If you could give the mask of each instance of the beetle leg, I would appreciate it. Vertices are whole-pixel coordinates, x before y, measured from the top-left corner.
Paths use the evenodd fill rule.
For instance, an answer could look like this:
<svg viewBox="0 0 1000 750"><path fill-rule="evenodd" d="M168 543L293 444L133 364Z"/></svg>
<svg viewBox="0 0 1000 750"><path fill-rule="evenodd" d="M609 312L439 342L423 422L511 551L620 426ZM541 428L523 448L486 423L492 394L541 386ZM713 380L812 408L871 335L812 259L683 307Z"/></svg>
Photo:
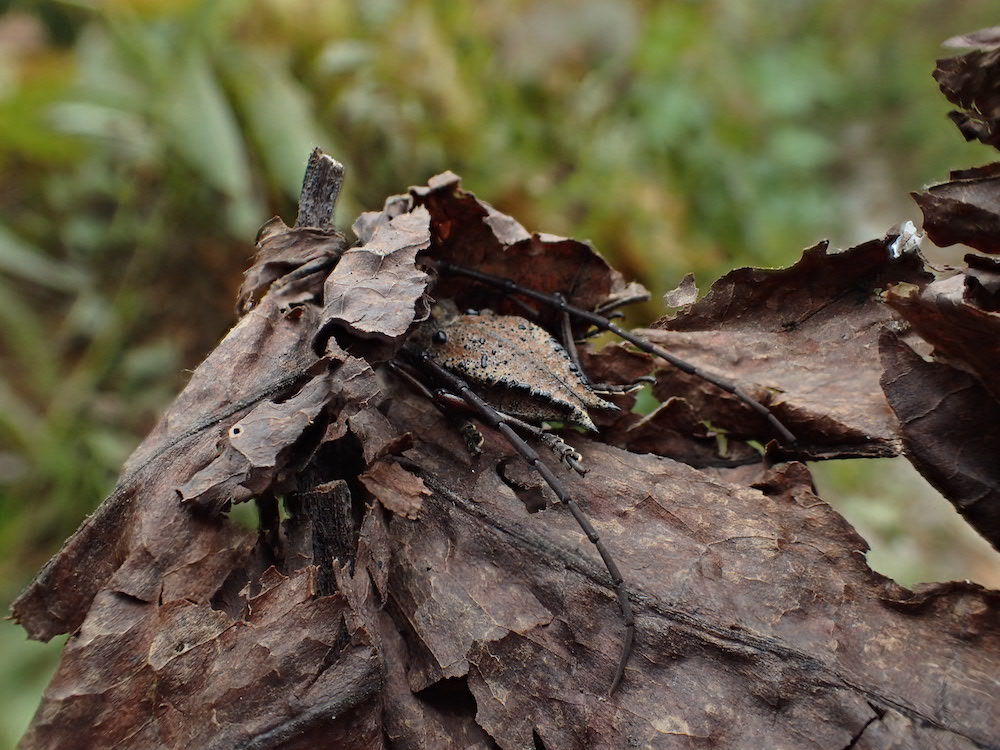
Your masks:
<svg viewBox="0 0 1000 750"><path fill-rule="evenodd" d="M402 377L412 389L435 405L442 414L453 424L457 421L455 417L455 409L462 411L468 410L468 405L463 399L442 389L431 391L408 365L392 360L387 363L389 367ZM469 420L461 420L457 428L465 441L467 450L474 457L481 456L484 439L476 424Z"/></svg>
<svg viewBox="0 0 1000 750"><path fill-rule="evenodd" d="M631 383L621 385L617 384L591 384L591 389L600 395L626 394L635 392L641 389L644 385L655 383L655 378L651 376L641 376Z"/></svg>

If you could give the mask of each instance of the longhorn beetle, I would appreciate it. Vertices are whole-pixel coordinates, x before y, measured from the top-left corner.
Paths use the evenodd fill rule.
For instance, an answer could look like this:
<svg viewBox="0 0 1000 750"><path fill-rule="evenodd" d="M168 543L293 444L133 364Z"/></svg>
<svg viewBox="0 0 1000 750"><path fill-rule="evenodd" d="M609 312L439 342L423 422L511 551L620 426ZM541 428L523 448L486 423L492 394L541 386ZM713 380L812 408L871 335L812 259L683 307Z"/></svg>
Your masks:
<svg viewBox="0 0 1000 750"><path fill-rule="evenodd" d="M620 658L609 692L613 693L623 677L634 640L635 620L624 578L609 550L568 490L519 432L537 438L553 450L567 467L584 474L580 455L563 441L540 427L543 422L562 422L597 431L587 411L594 408L617 409L612 403L601 400L600 394L630 390L631 386L596 386L588 381L572 349L569 318L579 319L602 331L609 331L641 349L740 398L768 421L784 443L794 445L796 438L769 409L732 382L708 373L642 338L622 329L606 316L568 304L561 296L542 293L501 277L438 260L427 261L440 275L455 275L497 288L509 296L520 295L560 310L568 337L562 344L537 325L521 317L472 312L462 315L446 305L436 308L432 316L415 331L399 353L406 365L393 365L413 387L436 402L443 411L463 407L489 427L500 432L516 452L539 474L560 502L566 505L590 542L594 544L605 565L619 601L626 629ZM464 429L470 451L477 452L482 439L468 423ZM425 377L441 386L433 390L424 385Z"/></svg>
<svg viewBox="0 0 1000 750"><path fill-rule="evenodd" d="M622 651L609 692L613 693L621 680L631 652L635 630L635 619L625 581L609 550L565 486L520 433L547 445L568 468L584 475L581 455L559 437L543 429L544 422L562 422L596 431L588 410L618 408L600 398L601 394L628 391L637 386L598 386L589 382L576 356L571 321L582 321L600 332L609 331L639 349L736 396L764 418L787 448L795 445L797 439L768 408L734 383L700 369L647 340L619 327L607 312L634 300L619 299L595 312L568 303L561 295L543 293L503 277L426 256L418 260L442 277L453 276L498 289L514 302L521 296L560 311L564 342L557 342L548 332L526 318L485 312L460 314L445 301L412 333L389 366L448 415L461 408L502 435L522 459L536 471L561 503L567 506L581 529L600 554L620 604L625 626ZM343 180L343 167L316 148L307 169L297 226L328 226ZM339 256L317 260L291 272L277 284L324 270L337 263ZM462 427L470 452L479 452L483 436L468 422Z"/></svg>

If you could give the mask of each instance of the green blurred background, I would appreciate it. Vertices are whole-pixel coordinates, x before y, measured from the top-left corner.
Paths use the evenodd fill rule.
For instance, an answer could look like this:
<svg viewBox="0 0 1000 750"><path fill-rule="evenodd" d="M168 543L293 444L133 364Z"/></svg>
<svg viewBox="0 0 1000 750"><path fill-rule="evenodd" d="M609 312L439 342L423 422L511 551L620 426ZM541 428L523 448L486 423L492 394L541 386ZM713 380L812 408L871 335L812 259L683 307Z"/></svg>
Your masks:
<svg viewBox="0 0 1000 750"><path fill-rule="evenodd" d="M613 263L660 295L693 270L702 288L733 266L791 264L804 247L825 236L842 248L883 234L892 223L920 216L907 193L958 168L993 161L994 151L965 143L945 116L949 108L930 76L944 38L997 22L988 5L962 0L644 2L640 0L486 0L474 3L388 0L112 0L101 2L0 3L0 595L5 606L111 488L123 460L233 320L232 303L258 226L275 213L292 222L304 161L315 144L343 161L349 173L338 224L447 168L464 176L464 185L533 229L590 239ZM961 577L1000 586L1000 560L903 461L854 462L816 468L821 490L872 542L871 565L905 583ZM0 747L12 746L28 722L58 656L59 644L32 644L10 623L0 626Z"/></svg>

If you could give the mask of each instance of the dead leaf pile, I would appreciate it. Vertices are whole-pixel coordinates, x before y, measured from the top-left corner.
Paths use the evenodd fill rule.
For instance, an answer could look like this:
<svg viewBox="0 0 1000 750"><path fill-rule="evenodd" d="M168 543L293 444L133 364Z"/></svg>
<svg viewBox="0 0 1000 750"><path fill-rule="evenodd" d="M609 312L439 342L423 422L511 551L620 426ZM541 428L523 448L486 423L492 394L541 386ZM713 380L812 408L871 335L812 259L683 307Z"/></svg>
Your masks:
<svg viewBox="0 0 1000 750"><path fill-rule="evenodd" d="M387 364L437 300L532 317L555 333L560 317L533 303L526 309L488 286L438 274L437 260L500 274L591 309L640 294L583 242L531 232L463 189L448 172L358 218L353 246L330 228L266 224L237 305L243 315L128 462L118 486L14 603L13 615L34 639L73 634L22 747L380 748L803 747L997 747L1000 743L995 681L1000 663L1000 594L966 582L903 588L866 567L866 542L815 493L805 460L906 454L996 544L997 538L1000 269L993 258L975 255L951 277L929 268L913 249L896 258L885 239L837 252L820 242L786 270L738 269L717 282L700 302L689 282L669 299L679 310L644 332L650 339L702 367L737 381L774 410L799 443L777 447L766 423L737 400L621 345L582 350L593 379L623 383L653 371L659 407L647 415L632 413L633 396L615 397L624 411L599 417L600 435L563 434L584 457L587 477L559 474L596 526L623 571L637 617L637 643L619 690L608 696L624 627L606 569L573 520L498 434L485 430L481 456L472 456L451 419L405 384ZM977 235L968 209L937 201L931 238ZM259 531L244 531L225 515L232 504L253 499L260 513ZM977 186L975 210L1000 204L985 185ZM332 205L321 196L303 196L303 205ZM991 253L986 230L976 248Z"/></svg>

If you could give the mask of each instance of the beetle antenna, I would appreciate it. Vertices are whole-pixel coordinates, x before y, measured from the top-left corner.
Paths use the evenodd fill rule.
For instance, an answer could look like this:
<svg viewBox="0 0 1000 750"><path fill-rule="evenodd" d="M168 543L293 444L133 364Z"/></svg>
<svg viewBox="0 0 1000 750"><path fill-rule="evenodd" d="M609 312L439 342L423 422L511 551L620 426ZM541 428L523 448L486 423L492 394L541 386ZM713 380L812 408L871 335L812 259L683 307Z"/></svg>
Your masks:
<svg viewBox="0 0 1000 750"><path fill-rule="evenodd" d="M748 393L739 385L696 366L672 354L663 348L622 328L605 316L570 304L559 296L537 291L519 284L510 279L444 261L433 261L434 266L442 273L465 277L505 291L509 294L527 297L543 303L593 325L601 331L608 331L627 341L642 351L662 359L687 374L697 377L738 398L763 417L778 434L786 446L797 445L797 438L776 416L771 410Z"/></svg>

